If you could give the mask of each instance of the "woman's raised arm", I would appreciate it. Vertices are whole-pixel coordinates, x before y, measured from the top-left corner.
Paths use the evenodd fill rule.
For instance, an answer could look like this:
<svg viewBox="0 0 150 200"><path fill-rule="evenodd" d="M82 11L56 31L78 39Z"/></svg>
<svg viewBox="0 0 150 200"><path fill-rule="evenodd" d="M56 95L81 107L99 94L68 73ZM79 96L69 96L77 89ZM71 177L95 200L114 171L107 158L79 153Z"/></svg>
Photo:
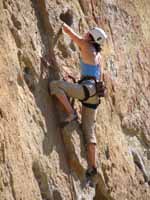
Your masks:
<svg viewBox="0 0 150 200"><path fill-rule="evenodd" d="M68 34L73 41L74 41L81 49L84 44L84 41L81 36L80 36L76 33L75 33L73 29L66 24L63 24L63 28L64 32Z"/></svg>

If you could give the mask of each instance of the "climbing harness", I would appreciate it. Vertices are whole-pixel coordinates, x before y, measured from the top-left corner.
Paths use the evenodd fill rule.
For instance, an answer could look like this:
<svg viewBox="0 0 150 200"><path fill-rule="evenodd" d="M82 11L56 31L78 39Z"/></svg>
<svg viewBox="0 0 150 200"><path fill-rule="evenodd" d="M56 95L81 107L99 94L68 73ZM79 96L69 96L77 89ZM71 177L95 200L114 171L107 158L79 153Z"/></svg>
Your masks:
<svg viewBox="0 0 150 200"><path fill-rule="evenodd" d="M83 84L83 88L85 96L85 98L81 101L83 102L87 101L90 97L92 97L96 95L100 97L105 97L105 93L106 87L104 85L103 81L98 81L94 78L96 77L87 76L85 77L82 78L82 79L77 82L80 84L82 84L82 82L86 81L87 80L94 80L95 84L96 90L95 94L94 94L90 96L90 93L87 86Z"/></svg>
<svg viewBox="0 0 150 200"><path fill-rule="evenodd" d="M82 85L84 93L84 98L81 100L80 100L84 106L94 109L96 109L98 105L99 105L101 101L100 100L101 97L105 97L106 92L106 88L103 81L97 81L95 77L90 76L86 76L82 78L78 81L76 81L76 80L73 76L69 75L68 74L68 78L72 80L74 82L72 83L77 83ZM85 82L85 85L84 82L86 81L94 81L95 86L96 88L96 92L92 95L91 96L88 88ZM99 98L99 103L97 104L93 104L85 102L90 98L96 96L96 94ZM71 100L70 100L72 107L74 104L74 98Z"/></svg>

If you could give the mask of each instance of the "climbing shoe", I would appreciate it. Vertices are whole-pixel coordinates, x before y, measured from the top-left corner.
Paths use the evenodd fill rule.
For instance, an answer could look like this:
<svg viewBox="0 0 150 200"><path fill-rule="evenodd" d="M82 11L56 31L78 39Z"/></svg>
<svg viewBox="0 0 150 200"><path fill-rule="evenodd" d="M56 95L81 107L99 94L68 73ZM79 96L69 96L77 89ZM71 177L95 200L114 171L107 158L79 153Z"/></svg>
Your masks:
<svg viewBox="0 0 150 200"><path fill-rule="evenodd" d="M85 175L86 177L86 182L90 185L88 186L95 187L96 183L97 185L98 179L97 181L98 177L97 168L93 167L88 169L87 170Z"/></svg>
<svg viewBox="0 0 150 200"><path fill-rule="evenodd" d="M93 167L88 169L87 169L86 173L86 177L92 177L96 175L97 173L97 168Z"/></svg>
<svg viewBox="0 0 150 200"><path fill-rule="evenodd" d="M60 123L60 127L63 128L67 125L73 121L77 120L77 118L78 118L76 113L73 114L65 119L65 120Z"/></svg>

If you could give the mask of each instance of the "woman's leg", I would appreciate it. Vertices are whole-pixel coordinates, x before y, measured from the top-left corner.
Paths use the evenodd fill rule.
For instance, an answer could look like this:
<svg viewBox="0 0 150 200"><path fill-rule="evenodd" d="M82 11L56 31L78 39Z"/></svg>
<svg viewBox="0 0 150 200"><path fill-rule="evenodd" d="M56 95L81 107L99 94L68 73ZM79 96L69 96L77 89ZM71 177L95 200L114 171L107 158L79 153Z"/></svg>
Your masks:
<svg viewBox="0 0 150 200"><path fill-rule="evenodd" d="M75 113L67 97L67 96L79 99L81 99L85 96L84 95L83 89L81 85L77 84L70 83L62 80L57 80L59 81L52 81L49 86L50 88L51 94L56 96L56 97L59 101L65 110L68 116L65 121L70 121L76 117Z"/></svg>
<svg viewBox="0 0 150 200"><path fill-rule="evenodd" d="M96 164L96 144L92 143L88 143L90 144L87 144L87 156L88 168L94 168L92 167L96 168L97 167Z"/></svg>
<svg viewBox="0 0 150 200"><path fill-rule="evenodd" d="M56 97L59 101L63 107L66 112L68 116L65 120L67 122L68 120L68 122L74 119L75 117L75 113L69 101L68 100L68 99L65 94L59 94L55 95Z"/></svg>
<svg viewBox="0 0 150 200"><path fill-rule="evenodd" d="M82 111L82 126L83 132L85 136L85 138L87 145L87 156L88 168L92 168L92 167L96 168L96 141L95 130L96 114L96 110L83 106Z"/></svg>

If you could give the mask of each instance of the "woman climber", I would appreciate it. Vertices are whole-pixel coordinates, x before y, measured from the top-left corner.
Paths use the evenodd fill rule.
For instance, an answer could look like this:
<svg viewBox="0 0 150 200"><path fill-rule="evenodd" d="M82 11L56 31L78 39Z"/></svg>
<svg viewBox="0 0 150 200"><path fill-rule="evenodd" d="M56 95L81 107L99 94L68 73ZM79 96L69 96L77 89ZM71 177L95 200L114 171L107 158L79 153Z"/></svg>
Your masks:
<svg viewBox="0 0 150 200"><path fill-rule="evenodd" d="M97 174L96 157L96 141L95 130L96 113L96 109L99 104L100 100L100 96L102 97L104 92L104 88L102 82L102 69L100 63L101 57L100 53L104 42L107 38L106 33L100 28L96 27L91 29L85 34L81 37L77 34L67 25L63 23L63 31L68 34L73 41L77 44L80 50L81 56L80 62L81 70L81 80L77 83L72 83L62 80L58 80L50 82L50 87L51 95L55 95L59 101L63 106L67 114L67 118L65 119L65 123L68 123L76 119L77 116L68 99L68 97L79 99L82 103L82 129L85 136L86 141L87 145L87 156L88 168L86 172L86 176L91 177Z"/></svg>

